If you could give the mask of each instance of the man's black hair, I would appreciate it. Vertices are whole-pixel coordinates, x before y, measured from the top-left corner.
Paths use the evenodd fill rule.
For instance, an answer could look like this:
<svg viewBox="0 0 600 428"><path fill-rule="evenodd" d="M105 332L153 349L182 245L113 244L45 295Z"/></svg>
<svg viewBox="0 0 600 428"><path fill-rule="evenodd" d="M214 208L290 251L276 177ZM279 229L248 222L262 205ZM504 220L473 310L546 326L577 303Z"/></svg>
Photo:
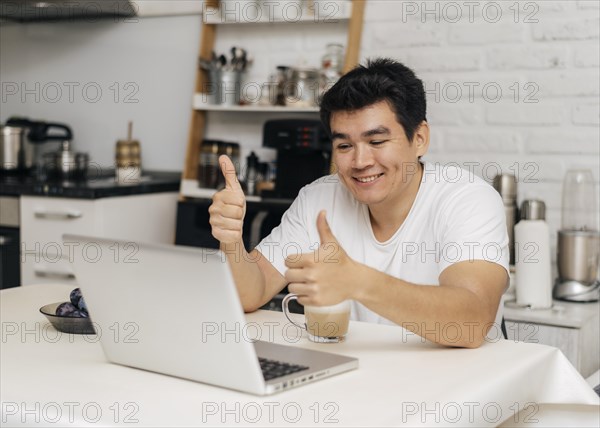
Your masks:
<svg viewBox="0 0 600 428"><path fill-rule="evenodd" d="M422 122L426 120L426 101L423 83L410 68L394 60L385 58L378 58L367 61L366 65L359 65L340 78L336 84L323 95L320 104L320 117L327 131L331 135L330 121L332 113L343 111L355 111L382 101L386 101L395 113L398 123L402 125L408 140L412 142L415 131Z"/></svg>

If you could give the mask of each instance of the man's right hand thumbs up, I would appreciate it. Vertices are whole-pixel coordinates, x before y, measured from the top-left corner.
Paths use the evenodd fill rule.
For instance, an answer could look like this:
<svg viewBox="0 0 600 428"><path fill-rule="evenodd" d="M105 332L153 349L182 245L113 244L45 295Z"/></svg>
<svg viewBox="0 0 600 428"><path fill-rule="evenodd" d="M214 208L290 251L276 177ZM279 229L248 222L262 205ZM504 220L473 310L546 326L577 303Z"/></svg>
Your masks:
<svg viewBox="0 0 600 428"><path fill-rule="evenodd" d="M246 210L246 200L234 166L229 157L222 154L219 158L219 162L226 184L225 188L215 194L212 198L213 202L209 208L210 220L212 231L212 235L223 244L242 243L242 238L243 222Z"/></svg>

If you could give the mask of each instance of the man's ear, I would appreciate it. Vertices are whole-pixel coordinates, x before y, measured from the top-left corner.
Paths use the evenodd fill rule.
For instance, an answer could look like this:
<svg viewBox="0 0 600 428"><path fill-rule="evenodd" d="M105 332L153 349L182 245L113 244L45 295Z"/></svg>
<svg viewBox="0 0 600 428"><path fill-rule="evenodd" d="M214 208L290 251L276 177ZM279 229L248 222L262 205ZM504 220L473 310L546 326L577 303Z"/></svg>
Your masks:
<svg viewBox="0 0 600 428"><path fill-rule="evenodd" d="M424 121L416 128L413 138L413 143L417 150L417 156L420 157L426 154L428 150L430 138L430 131L428 123Z"/></svg>

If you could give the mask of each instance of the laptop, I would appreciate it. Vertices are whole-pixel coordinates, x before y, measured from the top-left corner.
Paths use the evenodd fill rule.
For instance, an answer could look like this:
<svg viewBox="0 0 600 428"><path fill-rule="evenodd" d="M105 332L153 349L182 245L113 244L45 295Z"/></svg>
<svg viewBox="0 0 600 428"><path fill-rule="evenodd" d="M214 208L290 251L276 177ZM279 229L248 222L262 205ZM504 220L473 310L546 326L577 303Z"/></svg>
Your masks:
<svg viewBox="0 0 600 428"><path fill-rule="evenodd" d="M279 326L261 326L257 323L246 323L244 314L230 270L223 253L218 250L131 242L68 234L64 234L63 241L71 247L70 260L104 352L110 362L258 395L268 395L300 386L357 368L358 359L330 353L271 343L269 338L277 327L285 327L288 323L283 317Z"/></svg>

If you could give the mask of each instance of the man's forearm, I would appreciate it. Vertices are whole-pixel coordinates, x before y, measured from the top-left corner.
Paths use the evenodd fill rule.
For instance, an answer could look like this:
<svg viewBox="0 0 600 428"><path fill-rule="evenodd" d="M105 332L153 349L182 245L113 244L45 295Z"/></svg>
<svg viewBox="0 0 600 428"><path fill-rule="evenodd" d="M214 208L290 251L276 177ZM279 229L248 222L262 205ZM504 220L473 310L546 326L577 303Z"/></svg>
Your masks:
<svg viewBox="0 0 600 428"><path fill-rule="evenodd" d="M490 326L490 318L481 300L474 292L462 287L416 285L391 276L366 266L362 265L360 279L357 286L356 299L366 307L382 316L427 339L446 346L465 347L477 347L483 342Z"/></svg>
<svg viewBox="0 0 600 428"><path fill-rule="evenodd" d="M257 263L257 257L260 257L260 253L248 254L242 242L238 243L221 244L220 248L226 255L243 308L245 312L251 312L262 306L263 302L266 285L265 278Z"/></svg>

